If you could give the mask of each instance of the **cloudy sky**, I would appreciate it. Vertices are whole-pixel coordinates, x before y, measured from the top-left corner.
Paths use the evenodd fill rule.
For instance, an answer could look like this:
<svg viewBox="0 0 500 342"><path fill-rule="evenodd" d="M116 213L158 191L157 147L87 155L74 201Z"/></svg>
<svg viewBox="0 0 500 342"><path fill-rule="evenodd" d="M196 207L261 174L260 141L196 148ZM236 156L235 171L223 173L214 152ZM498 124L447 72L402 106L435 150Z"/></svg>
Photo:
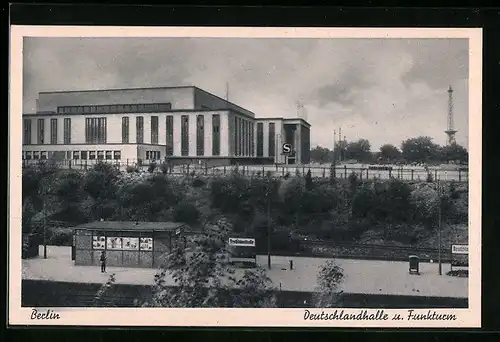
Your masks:
<svg viewBox="0 0 500 342"><path fill-rule="evenodd" d="M348 141L364 138L369 140L374 151L386 142L399 146L404 139L421 135L431 136L437 144L444 144L448 98L447 89L450 84L454 90L454 113L458 144L468 146L468 41L463 39L318 39L184 38L24 38L23 63L24 112L33 112L38 92L48 91L160 86L195 85L224 98L228 81L230 101L250 110L260 117L297 117L297 100L303 104L311 127L312 146L332 147L333 141L333 129L341 128Z"/></svg>

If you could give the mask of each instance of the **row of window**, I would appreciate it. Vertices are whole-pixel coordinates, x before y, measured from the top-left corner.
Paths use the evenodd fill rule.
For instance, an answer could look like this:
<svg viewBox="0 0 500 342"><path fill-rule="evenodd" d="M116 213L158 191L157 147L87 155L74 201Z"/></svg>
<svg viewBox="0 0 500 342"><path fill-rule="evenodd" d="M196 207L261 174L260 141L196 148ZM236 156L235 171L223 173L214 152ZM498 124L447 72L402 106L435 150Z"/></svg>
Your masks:
<svg viewBox="0 0 500 342"><path fill-rule="evenodd" d="M235 117L234 137L235 155L238 156L254 156L254 143L253 145L254 137L254 123L250 121L243 119L239 117Z"/></svg>
<svg viewBox="0 0 500 342"><path fill-rule="evenodd" d="M159 160L161 159L161 155L160 151L146 151L146 160Z"/></svg>
<svg viewBox="0 0 500 342"><path fill-rule="evenodd" d="M205 115L198 115L196 118L196 145L196 153L199 157L205 154ZM189 145L190 139L189 134L189 115L181 115L181 156L189 156ZM220 155L220 115L214 114L212 117L212 155L216 156ZM166 156L172 156L174 152L174 132L173 115L168 115L165 122L166 136ZM151 144L158 144L159 130L159 120L158 116L151 116ZM136 142L139 144L144 142L144 117L138 116L136 119ZM130 139L130 117L122 117L122 143L129 143Z"/></svg>
<svg viewBox="0 0 500 342"><path fill-rule="evenodd" d="M32 119L23 119L23 144L28 145L32 144ZM37 133L36 140L37 144L45 144L45 123L46 119L42 118L37 119ZM58 118L54 118L50 120L50 137L49 144L58 144ZM63 144L71 144L71 118L64 118L63 135Z"/></svg>
<svg viewBox="0 0 500 342"><path fill-rule="evenodd" d="M30 160L32 159L37 160L39 159L44 160L48 159L59 160L71 160L69 159L78 160L121 160L121 151L23 151L22 156L22 160Z"/></svg>
<svg viewBox="0 0 500 342"><path fill-rule="evenodd" d="M170 111L172 107L171 103L157 103L153 104L132 104L110 105L77 106L62 106L57 108L57 113L66 114L75 114L106 113L113 113L117 114L122 113L146 113L161 112Z"/></svg>

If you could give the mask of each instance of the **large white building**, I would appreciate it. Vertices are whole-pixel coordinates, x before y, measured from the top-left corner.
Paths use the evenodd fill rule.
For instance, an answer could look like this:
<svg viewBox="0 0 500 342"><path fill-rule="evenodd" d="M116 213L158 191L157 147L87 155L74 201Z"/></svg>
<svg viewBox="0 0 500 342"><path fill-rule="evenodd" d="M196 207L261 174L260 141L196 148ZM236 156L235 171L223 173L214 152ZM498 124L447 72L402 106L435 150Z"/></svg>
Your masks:
<svg viewBox="0 0 500 342"><path fill-rule="evenodd" d="M175 164L203 161L211 165L285 163L304 164L309 162L310 140L310 125L302 119L270 118L260 119L255 117L254 113L194 86L46 92L39 93L36 113L23 113L23 160L60 159L72 160L76 164L101 160L111 160L132 162L154 160L167 160ZM287 158L281 153L284 142L293 145L294 155Z"/></svg>

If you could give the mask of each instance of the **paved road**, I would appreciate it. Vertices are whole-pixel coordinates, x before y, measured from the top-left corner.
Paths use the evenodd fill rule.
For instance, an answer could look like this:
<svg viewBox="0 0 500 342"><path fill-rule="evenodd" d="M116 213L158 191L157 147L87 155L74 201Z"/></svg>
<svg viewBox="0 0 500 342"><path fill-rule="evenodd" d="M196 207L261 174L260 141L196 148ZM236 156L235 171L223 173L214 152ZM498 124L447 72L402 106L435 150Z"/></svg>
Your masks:
<svg viewBox="0 0 500 342"><path fill-rule="evenodd" d="M357 293L399 295L468 298L468 278L451 277L444 275L450 268L446 263L443 267L443 276L438 276L438 265L434 263L422 263L420 267L421 275L409 275L407 262L400 262L354 260L340 259L336 262L344 269L345 279L342 288L346 293ZM75 266L71 258L71 247L48 246L48 259L43 259L41 251L41 257L34 259L23 260L22 279L51 280L55 281L104 283L107 279L107 275L100 273L99 267L91 266ZM268 275L277 287L281 286L281 290L300 291L313 291L316 285L317 269L329 259L322 258L288 257L272 256L272 269L268 271ZM151 269L108 267L108 274L115 273L117 283L127 284L148 285L152 284L155 270ZM258 263L267 268L267 256L258 256ZM288 270L290 258L294 261L294 270Z"/></svg>

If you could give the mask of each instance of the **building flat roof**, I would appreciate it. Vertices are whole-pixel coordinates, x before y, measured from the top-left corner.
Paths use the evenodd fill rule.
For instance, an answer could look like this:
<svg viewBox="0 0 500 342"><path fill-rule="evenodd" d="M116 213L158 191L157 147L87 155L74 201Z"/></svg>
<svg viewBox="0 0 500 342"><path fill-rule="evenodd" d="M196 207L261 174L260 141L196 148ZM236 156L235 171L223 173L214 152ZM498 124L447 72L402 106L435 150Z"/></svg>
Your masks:
<svg viewBox="0 0 500 342"><path fill-rule="evenodd" d="M121 91L141 90L156 89L175 89L192 88L196 88L195 86L191 85L186 85L182 86L168 86L146 87L142 87L120 88L97 89L68 90L64 91L61 90L57 91L42 91L38 93L40 94L64 93L92 92L98 92Z"/></svg>
<svg viewBox="0 0 500 342"><path fill-rule="evenodd" d="M186 226L185 224L176 222L146 222L124 221L96 221L84 224L74 227L74 229L92 230L109 231L172 231Z"/></svg>

